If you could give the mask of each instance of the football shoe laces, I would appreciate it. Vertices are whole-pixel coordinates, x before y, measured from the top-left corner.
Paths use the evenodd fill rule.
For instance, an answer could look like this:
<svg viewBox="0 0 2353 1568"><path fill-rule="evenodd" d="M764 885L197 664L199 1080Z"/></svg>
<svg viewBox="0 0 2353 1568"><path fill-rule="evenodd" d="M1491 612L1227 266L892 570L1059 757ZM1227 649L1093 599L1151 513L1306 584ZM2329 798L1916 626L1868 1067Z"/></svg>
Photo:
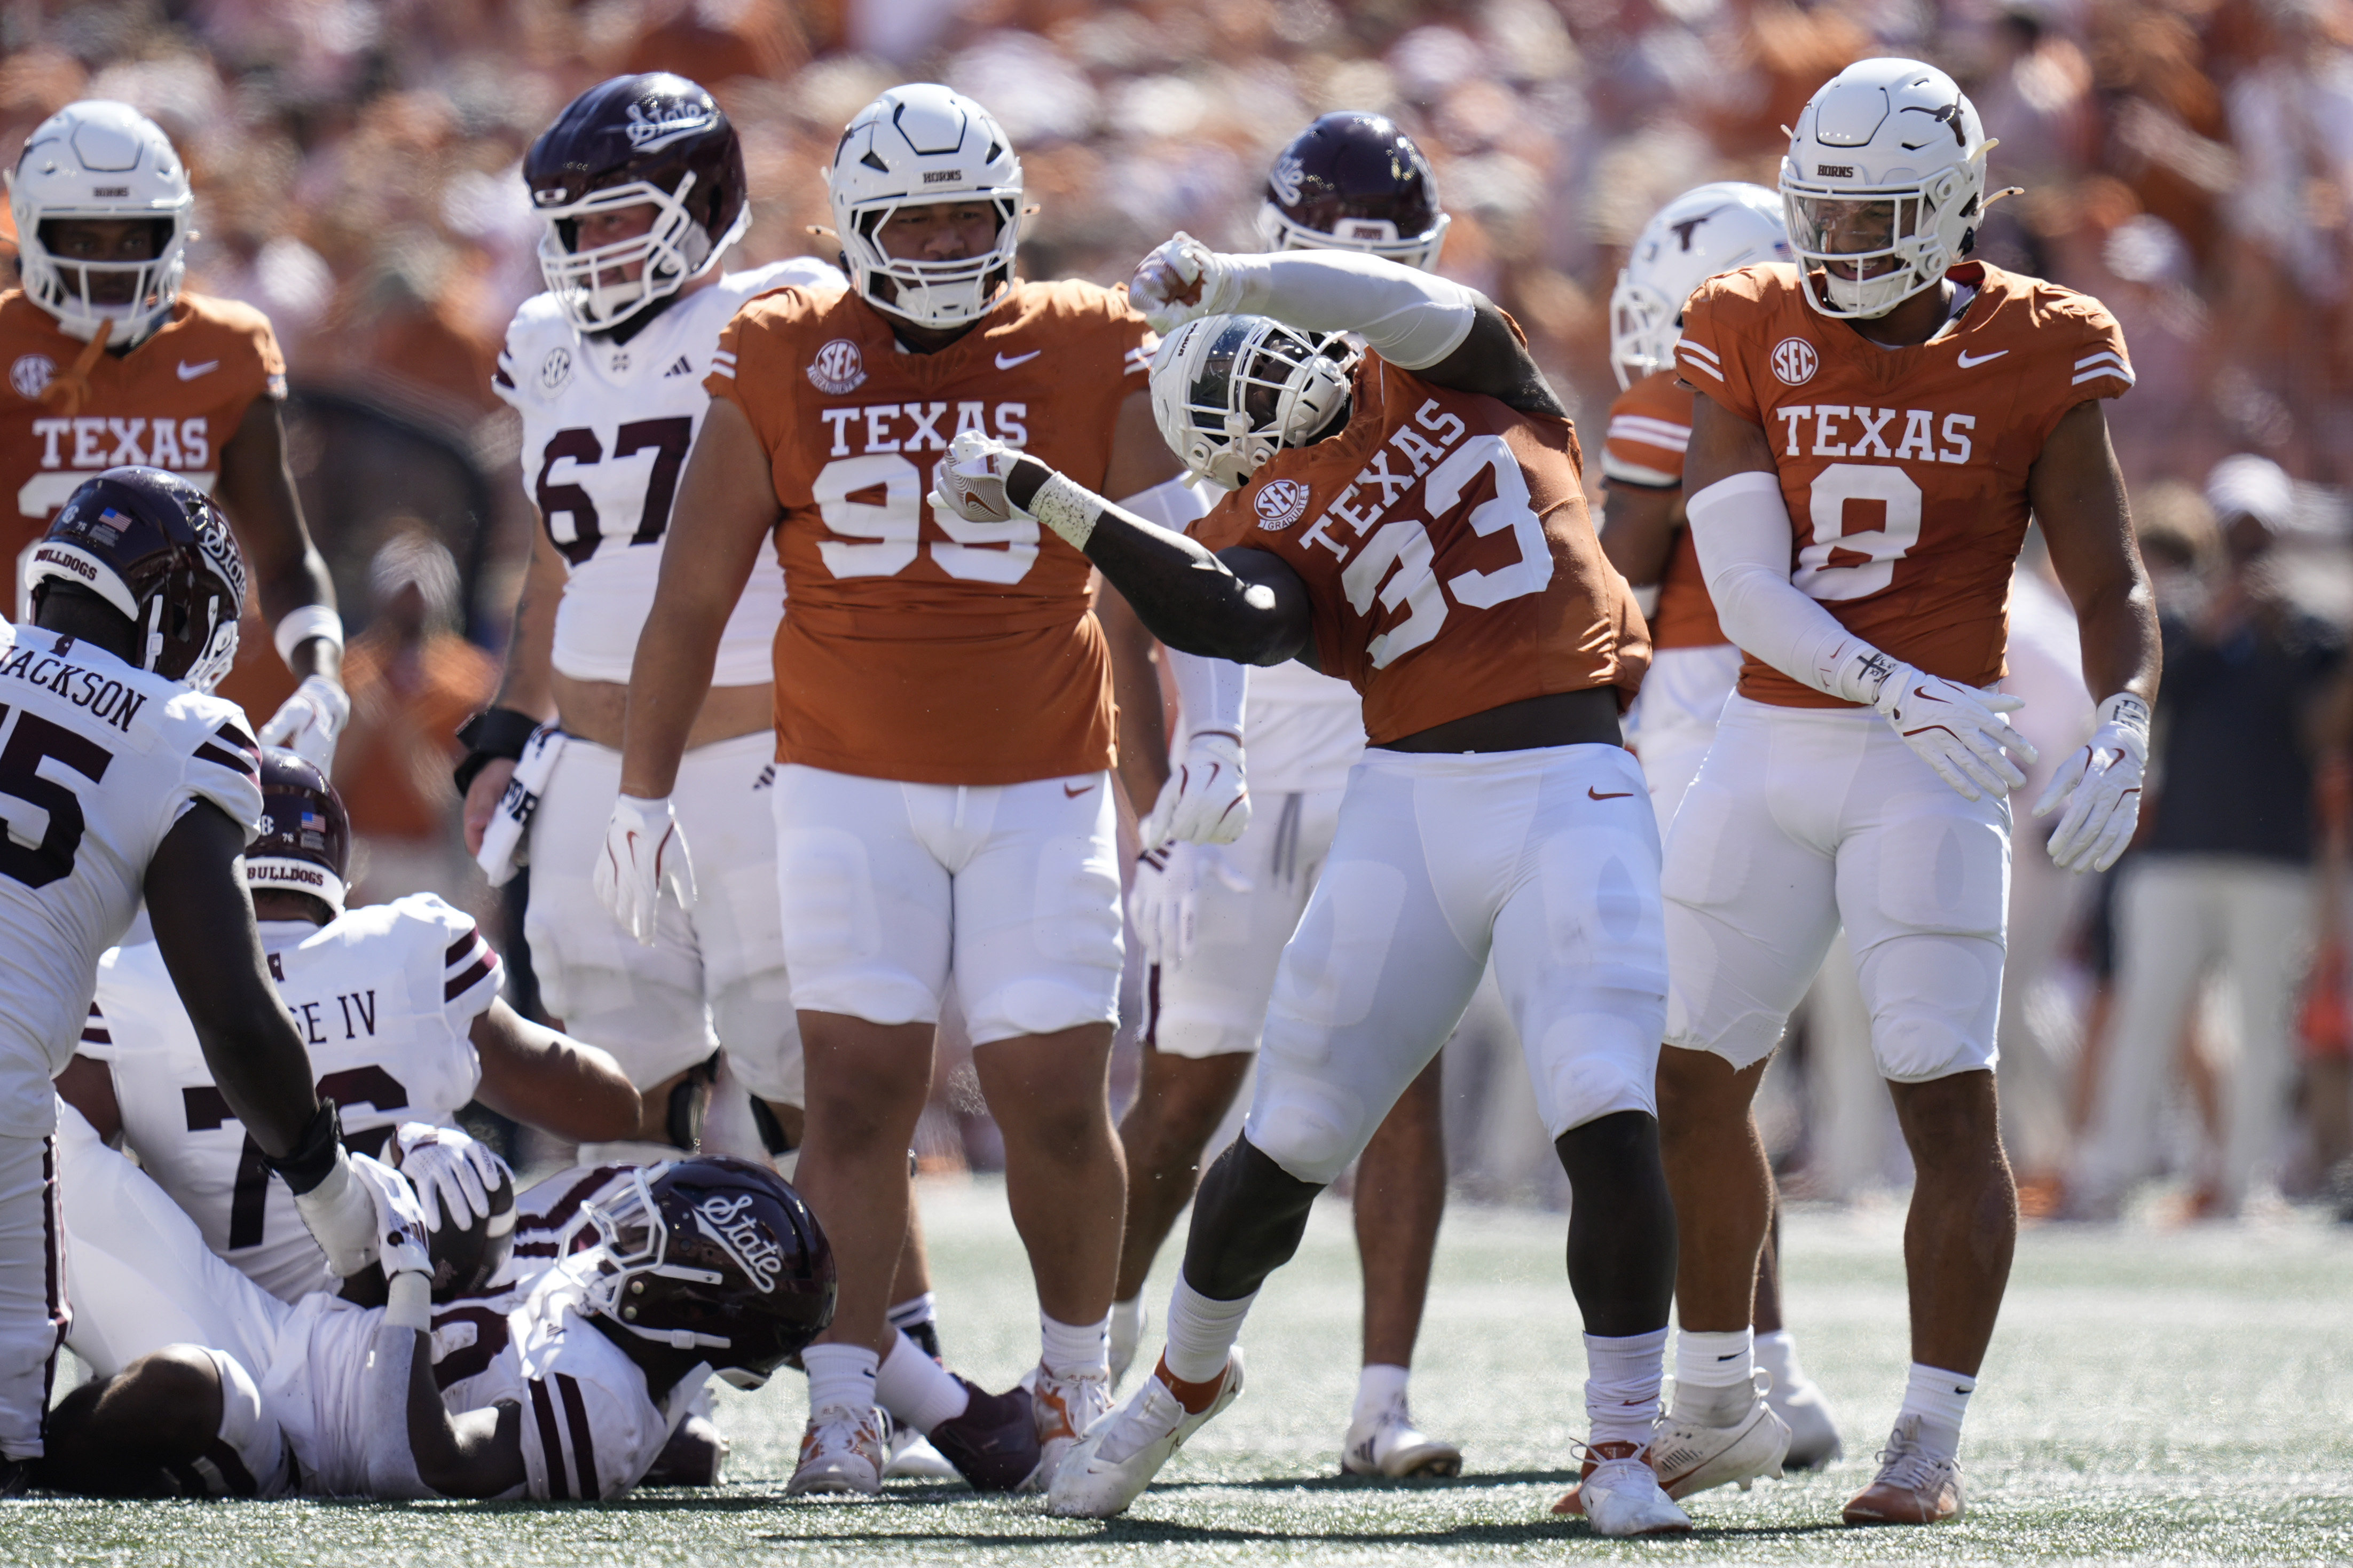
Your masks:
<svg viewBox="0 0 2353 1568"><path fill-rule="evenodd" d="M2147 705L2131 692L2118 692L2103 700L2096 714L2100 723L2090 740L2058 767L2032 811L2037 819L2065 805L2066 809L2047 842L2054 864L2068 871L2106 870L2119 858L2137 830L2148 745L2150 716Z"/></svg>

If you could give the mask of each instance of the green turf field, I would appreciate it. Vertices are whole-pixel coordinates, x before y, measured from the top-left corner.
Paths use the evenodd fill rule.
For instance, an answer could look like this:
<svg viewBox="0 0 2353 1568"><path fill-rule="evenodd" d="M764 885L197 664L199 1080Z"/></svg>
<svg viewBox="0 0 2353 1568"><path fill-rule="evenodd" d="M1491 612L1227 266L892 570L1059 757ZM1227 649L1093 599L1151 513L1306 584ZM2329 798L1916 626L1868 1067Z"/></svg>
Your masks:
<svg viewBox="0 0 2353 1568"><path fill-rule="evenodd" d="M1605 1542L1546 1510L1571 1477L1567 1443L1582 1430L1578 1324L1560 1270L1561 1216L1461 1207L1448 1218L1415 1391L1418 1415L1463 1445L1469 1474L1457 1481L1392 1487L1338 1482L1334 1473L1355 1379L1357 1279L1345 1208L1324 1205L1298 1261L1271 1282L1246 1336L1251 1381L1243 1400L1190 1446L1127 1518L1106 1524L1048 1519L1036 1503L894 1483L886 1504L790 1503L781 1497L804 1413L801 1385L789 1375L758 1396L724 1392L721 1418L734 1441L730 1486L716 1494L645 1492L621 1506L244 1504L112 1505L36 1499L0 1506L0 1563L265 1565L282 1563L640 1564L955 1563L967 1564L1418 1563L1501 1561L2348 1563L2353 1547L2353 1235L2297 1220L2236 1228L2030 1230L1968 1431L1969 1519L1931 1531L1844 1531L1833 1521L1894 1414L1905 1364L1898 1211L1791 1214L1786 1232L1790 1321L1850 1435L1851 1458L1830 1473L1694 1499L1695 1539L1659 1543ZM951 1362L993 1387L1010 1383L1036 1353L1034 1310L998 1187L958 1183L923 1192Z"/></svg>

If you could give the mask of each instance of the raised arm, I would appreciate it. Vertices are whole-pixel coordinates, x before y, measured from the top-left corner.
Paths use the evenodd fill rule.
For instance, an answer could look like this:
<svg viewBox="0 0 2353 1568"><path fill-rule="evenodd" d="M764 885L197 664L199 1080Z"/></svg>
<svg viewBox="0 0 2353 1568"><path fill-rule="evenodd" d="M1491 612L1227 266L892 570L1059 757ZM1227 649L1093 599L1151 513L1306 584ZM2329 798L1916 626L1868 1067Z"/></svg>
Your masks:
<svg viewBox="0 0 2353 1568"><path fill-rule="evenodd" d="M254 400L221 452L217 493L252 566L255 590L281 658L301 680L296 690L255 732L263 744L291 748L325 771L331 770L336 741L350 717L350 701L342 686L343 630L330 574L306 528L287 459L280 404L267 398Z"/></svg>

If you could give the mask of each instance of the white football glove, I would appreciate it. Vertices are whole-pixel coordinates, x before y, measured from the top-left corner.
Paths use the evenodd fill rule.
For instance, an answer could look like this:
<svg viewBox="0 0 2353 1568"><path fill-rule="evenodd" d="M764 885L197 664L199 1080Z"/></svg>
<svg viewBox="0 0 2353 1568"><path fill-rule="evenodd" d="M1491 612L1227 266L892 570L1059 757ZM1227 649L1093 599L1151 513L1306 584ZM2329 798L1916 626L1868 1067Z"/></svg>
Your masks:
<svg viewBox="0 0 2353 1568"><path fill-rule="evenodd" d="M2030 764L2039 757L2036 749L2000 716L2024 708L2023 700L2008 694L1984 692L1897 664L1881 687L1875 707L1905 742L1944 781L1966 799L1977 802L1985 793L1999 796L2025 783L2025 774L2003 750L2017 752Z"/></svg>
<svg viewBox="0 0 2353 1568"><path fill-rule="evenodd" d="M671 894L682 910L692 910L698 896L689 849L669 796L655 801L623 795L617 797L592 878L597 899L640 945L653 946L659 902L664 892Z"/></svg>
<svg viewBox="0 0 2353 1568"><path fill-rule="evenodd" d="M491 1208L491 1193L503 1182L512 1183L512 1173L494 1151L460 1130L420 1121L402 1122L396 1131L396 1167L419 1194L427 1230L437 1232L445 1214L453 1224L465 1224L469 1212L476 1221L489 1219Z"/></svg>
<svg viewBox="0 0 2353 1568"><path fill-rule="evenodd" d="M1177 842L1139 855L1128 910L1147 964L1176 967L1189 960L1197 945L1198 892L1212 876L1233 891L1246 893L1253 887L1250 879L1235 867L1222 850L1215 847Z"/></svg>
<svg viewBox="0 0 2353 1568"><path fill-rule="evenodd" d="M1140 843L1155 848L1173 842L1227 845L1240 839L1251 816L1242 744L1229 733L1208 732L1190 737L1184 757L1172 771L1149 815L1139 825Z"/></svg>
<svg viewBox="0 0 2353 1568"><path fill-rule="evenodd" d="M2115 864L2133 838L2137 826L2148 746L2150 714L2147 704L2130 692L2118 692L2103 700L2097 711L2099 726L2088 742L2059 766L2032 811L2039 819L2065 803L2067 809L2049 838L2048 848L2053 862L2064 870L2106 870Z"/></svg>
<svg viewBox="0 0 2353 1568"><path fill-rule="evenodd" d="M331 772L337 741L351 714L351 701L341 684L320 674L309 675L260 729L256 739L262 744L293 751L324 773Z"/></svg>
<svg viewBox="0 0 2353 1568"><path fill-rule="evenodd" d="M1006 494L1006 481L1021 450L969 428L958 434L935 468L935 488L927 499L934 508L972 522L1004 522L1026 514L1013 505Z"/></svg>
<svg viewBox="0 0 2353 1568"><path fill-rule="evenodd" d="M401 1173L368 1155L354 1153L348 1157L353 1176L375 1205L379 1240L378 1258L387 1279L403 1273L432 1274L433 1265L429 1254L427 1224L420 1197Z"/></svg>
<svg viewBox="0 0 2353 1568"><path fill-rule="evenodd" d="M1131 303L1143 312L1155 331L1165 335L1187 322L1204 316L1232 313L1240 302L1243 286L1226 258L1181 230L1153 251L1140 263L1128 288Z"/></svg>

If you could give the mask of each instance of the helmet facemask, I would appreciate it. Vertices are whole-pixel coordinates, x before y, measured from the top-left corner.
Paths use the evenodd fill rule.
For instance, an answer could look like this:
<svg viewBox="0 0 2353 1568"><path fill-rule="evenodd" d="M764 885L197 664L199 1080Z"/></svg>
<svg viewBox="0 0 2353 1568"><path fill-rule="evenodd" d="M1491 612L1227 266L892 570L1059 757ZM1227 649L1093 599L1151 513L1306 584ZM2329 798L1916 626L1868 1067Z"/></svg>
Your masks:
<svg viewBox="0 0 2353 1568"><path fill-rule="evenodd" d="M723 254L748 226L748 203L726 233L714 240L687 204L697 181L693 170L681 169L674 190L642 178L587 191L577 201L540 210L546 227L538 247L538 258L546 286L570 321L586 331L614 330L655 300L668 297L717 266ZM643 234L585 249L576 247L581 219L637 205L652 206L655 219Z"/></svg>
<svg viewBox="0 0 2353 1568"><path fill-rule="evenodd" d="M1955 217L1966 226L1978 216L1982 180L1969 181L1961 169L1947 169L1928 186L1834 194L1806 186L1785 173L1782 185L1792 245L1807 270L1822 274L1820 294L1810 289L1807 295L1826 315L1870 320L1885 315L1908 298L1937 283L1960 258L1973 229L1966 231L1958 247L1941 237Z"/></svg>
<svg viewBox="0 0 2353 1568"><path fill-rule="evenodd" d="M1611 331L1610 364L1621 390L1672 366L1674 349L1680 339L1682 305L1666 300L1658 290L1635 281L1622 269L1609 300Z"/></svg>
<svg viewBox="0 0 2353 1568"><path fill-rule="evenodd" d="M1348 372L1307 334L1265 317L1219 315L1187 323L1165 341L1155 361L1150 382L1155 418L1164 438L1190 471L1228 490L1238 489L1277 450L1308 445L1331 426L1348 401Z"/></svg>
<svg viewBox="0 0 2353 1568"><path fill-rule="evenodd" d="M935 262L891 258L883 248L881 233L902 209L919 205L971 205L976 198L961 194L955 198L929 203L898 198L853 205L850 226L840 233L844 252L864 297L878 309L927 327L953 327L976 321L990 307L1000 286L1010 279L1021 216L1017 202L1000 199L991 202L998 218L992 247L975 257ZM881 279L889 279L890 289L876 287Z"/></svg>
<svg viewBox="0 0 2353 1568"><path fill-rule="evenodd" d="M664 1279L707 1286L723 1285L725 1277L718 1272L668 1262L670 1242L669 1226L652 1192L652 1184L675 1165L676 1162L635 1168L628 1186L607 1205L588 1205L586 1210L600 1238L605 1256L597 1275L587 1282L584 1299L589 1308L634 1335L680 1350L730 1348L729 1339L682 1329L654 1329L638 1325L635 1298L643 1295L645 1279Z"/></svg>

